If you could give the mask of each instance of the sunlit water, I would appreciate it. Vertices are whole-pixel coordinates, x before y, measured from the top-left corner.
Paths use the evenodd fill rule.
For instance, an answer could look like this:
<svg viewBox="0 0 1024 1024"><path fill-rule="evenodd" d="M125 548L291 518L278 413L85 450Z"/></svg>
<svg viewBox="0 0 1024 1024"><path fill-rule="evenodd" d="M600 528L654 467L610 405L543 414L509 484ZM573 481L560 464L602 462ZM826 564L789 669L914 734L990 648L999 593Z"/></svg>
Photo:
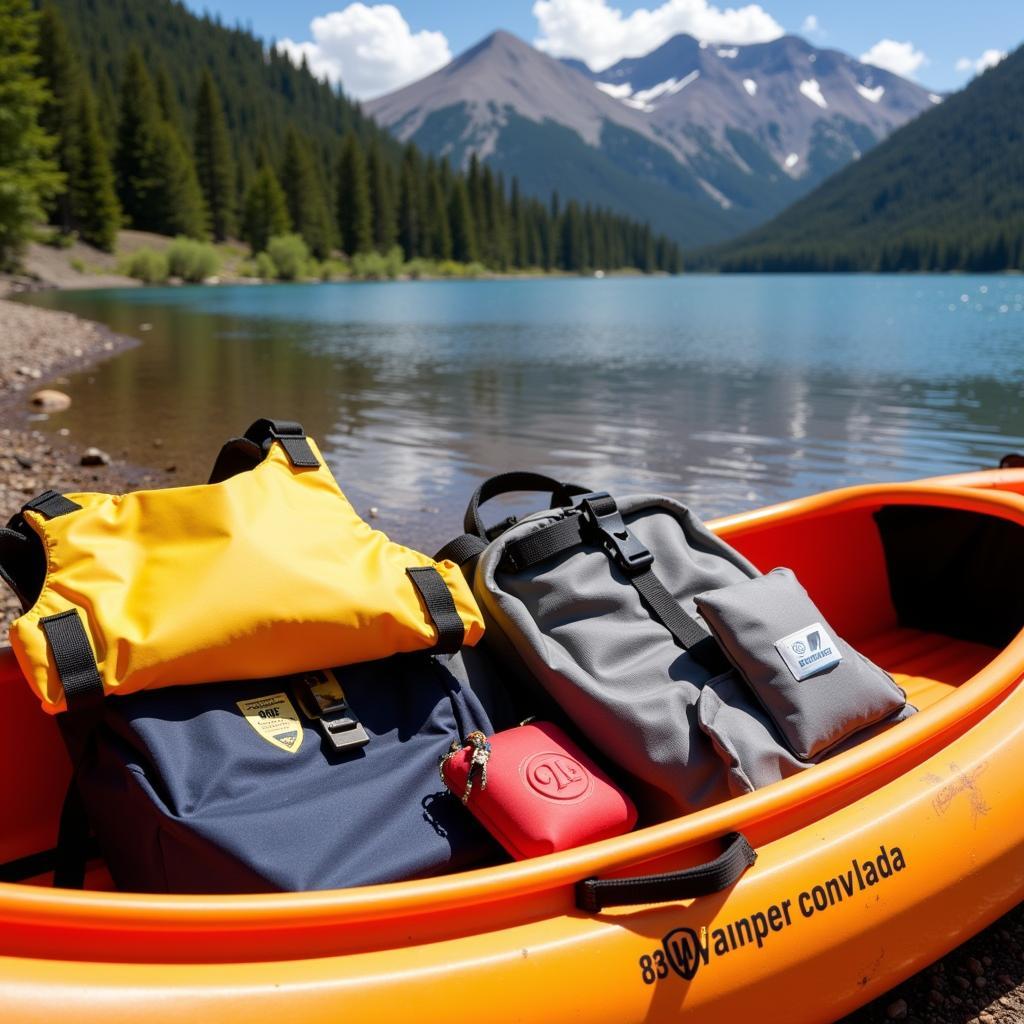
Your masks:
<svg viewBox="0 0 1024 1024"><path fill-rule="evenodd" d="M994 465L1005 452L1024 447L1024 279L1016 277L696 276L692 277L209 287L42 294L31 301L73 311L143 339L144 344L66 382L74 405L44 421L45 429L69 428L72 438L144 464L176 464L181 482L205 480L217 445L263 414L300 420L322 445L342 487L360 510L379 509L377 523L401 540L431 548L458 531L466 498L483 477L508 468L532 468L600 489L678 494L705 517L851 483L911 478Z"/></svg>

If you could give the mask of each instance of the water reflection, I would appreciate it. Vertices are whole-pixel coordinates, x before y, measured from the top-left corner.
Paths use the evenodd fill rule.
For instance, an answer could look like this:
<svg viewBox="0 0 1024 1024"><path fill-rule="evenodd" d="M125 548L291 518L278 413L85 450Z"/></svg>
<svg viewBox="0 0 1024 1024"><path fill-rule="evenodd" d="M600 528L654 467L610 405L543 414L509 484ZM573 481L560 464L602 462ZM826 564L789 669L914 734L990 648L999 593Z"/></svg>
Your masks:
<svg viewBox="0 0 1024 1024"><path fill-rule="evenodd" d="M796 278L546 281L155 290L36 297L145 338L145 344L69 382L75 404L46 425L145 463L154 460L153 437L162 438L159 460L177 463L182 481L205 478L217 442L263 414L298 419L320 440L343 487L359 508L380 507L380 524L400 538L430 548L457 531L465 499L482 476L521 465L612 490L659 490L682 495L705 517L853 482L907 478L993 464L1004 451L1024 444L1020 357L1022 284L1014 278Z"/></svg>

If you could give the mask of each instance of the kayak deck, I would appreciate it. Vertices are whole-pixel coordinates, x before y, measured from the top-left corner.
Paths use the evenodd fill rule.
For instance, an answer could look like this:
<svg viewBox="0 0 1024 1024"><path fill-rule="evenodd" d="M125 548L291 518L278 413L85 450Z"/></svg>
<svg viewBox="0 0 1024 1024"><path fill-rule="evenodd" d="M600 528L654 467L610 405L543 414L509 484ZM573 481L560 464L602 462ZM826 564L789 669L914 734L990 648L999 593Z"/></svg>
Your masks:
<svg viewBox="0 0 1024 1024"><path fill-rule="evenodd" d="M897 627L885 631L859 643L859 649L869 658L886 669L906 692L910 703L919 709L928 707L947 696L988 664L996 654L995 648L922 630Z"/></svg>

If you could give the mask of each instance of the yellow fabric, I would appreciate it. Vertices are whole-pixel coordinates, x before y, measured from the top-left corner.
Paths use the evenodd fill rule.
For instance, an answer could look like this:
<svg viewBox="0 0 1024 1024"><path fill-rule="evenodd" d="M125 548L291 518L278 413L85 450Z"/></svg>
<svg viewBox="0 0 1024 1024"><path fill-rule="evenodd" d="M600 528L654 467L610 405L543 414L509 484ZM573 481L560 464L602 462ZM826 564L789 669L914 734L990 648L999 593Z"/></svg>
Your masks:
<svg viewBox="0 0 1024 1024"><path fill-rule="evenodd" d="M39 619L75 607L89 636L106 694L124 694L160 686L275 676L431 648L438 635L406 568L435 565L450 590L465 629L465 643L474 645L483 633L482 617L460 569L450 561L438 562L393 542L361 520L339 488L311 439L310 443L321 464L316 469L293 468L280 443L274 443L263 463L220 483L117 495L90 493L67 495L83 508L49 520L30 510L24 517L43 540L47 561L46 579L37 603L10 626L10 641L23 672L48 712L65 710L63 691Z"/></svg>

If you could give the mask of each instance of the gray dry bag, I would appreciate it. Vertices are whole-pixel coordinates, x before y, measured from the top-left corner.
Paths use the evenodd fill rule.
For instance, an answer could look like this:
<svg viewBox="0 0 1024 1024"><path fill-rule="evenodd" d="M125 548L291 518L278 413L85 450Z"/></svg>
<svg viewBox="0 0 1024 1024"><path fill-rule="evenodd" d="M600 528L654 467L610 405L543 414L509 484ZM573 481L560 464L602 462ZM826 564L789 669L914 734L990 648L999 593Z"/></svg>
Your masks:
<svg viewBox="0 0 1024 1024"><path fill-rule="evenodd" d="M763 668L755 679L745 671L744 661L782 659L767 637L772 629L792 631L824 620L792 575L777 582L795 587L794 600L765 605L766 619L755 630L741 614L725 615L735 628L729 646L722 644L723 623L713 637L702 620L697 600L763 577L748 560L708 530L685 506L667 496L643 495L615 498L529 472L504 473L485 482L472 497L465 518L466 533L438 553L464 564L487 623L486 642L514 669L548 696L584 738L617 768L633 794L653 814L688 812L774 782L838 751L911 712L902 693L883 672L843 645L844 657L823 669L850 675L823 689L818 707L810 690L802 703L764 700L772 681ZM552 508L486 528L479 507L494 496L515 491L550 491ZM834 714L825 704L838 687L854 705L864 686L871 714ZM813 745L796 750L786 737L808 738ZM754 587L749 596L756 602L763 588Z"/></svg>

